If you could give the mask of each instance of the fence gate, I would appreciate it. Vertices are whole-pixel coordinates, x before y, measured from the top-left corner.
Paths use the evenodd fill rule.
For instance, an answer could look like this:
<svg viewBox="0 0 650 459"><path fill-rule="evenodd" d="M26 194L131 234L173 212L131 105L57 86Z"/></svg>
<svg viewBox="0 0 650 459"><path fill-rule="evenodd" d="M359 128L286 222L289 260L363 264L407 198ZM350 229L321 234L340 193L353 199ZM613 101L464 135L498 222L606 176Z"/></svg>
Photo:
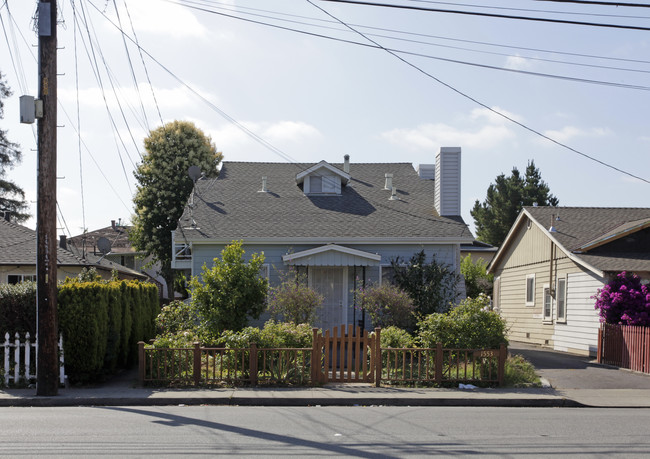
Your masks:
<svg viewBox="0 0 650 459"><path fill-rule="evenodd" d="M323 336L318 329L314 329L313 344L314 353L312 367L312 380L319 383L336 382L374 382L377 365L377 359L380 355L379 343L380 329L375 329L375 333L370 336L369 332L358 327L348 324L346 334L346 325L327 330Z"/></svg>

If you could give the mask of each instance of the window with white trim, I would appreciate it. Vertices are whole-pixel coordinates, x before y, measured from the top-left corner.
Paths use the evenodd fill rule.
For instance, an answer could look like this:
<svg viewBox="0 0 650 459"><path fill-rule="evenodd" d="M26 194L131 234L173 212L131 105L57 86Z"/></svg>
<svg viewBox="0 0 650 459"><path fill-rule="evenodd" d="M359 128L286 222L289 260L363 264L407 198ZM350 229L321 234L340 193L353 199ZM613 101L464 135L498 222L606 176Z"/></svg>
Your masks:
<svg viewBox="0 0 650 459"><path fill-rule="evenodd" d="M390 265L381 265L380 268L380 284L393 284L394 282L394 277L395 273L394 268Z"/></svg>
<svg viewBox="0 0 650 459"><path fill-rule="evenodd" d="M36 281L36 275L22 274L10 274L8 275L7 276L7 283L10 284L17 284L24 281Z"/></svg>
<svg viewBox="0 0 650 459"><path fill-rule="evenodd" d="M557 285L556 297L557 303L557 322L566 322L566 288L567 282L566 278L558 278Z"/></svg>
<svg viewBox="0 0 650 459"><path fill-rule="evenodd" d="M552 308L553 300L550 288L548 284L545 284L543 288L543 296L544 300L543 307L543 319L545 322L552 321Z"/></svg>
<svg viewBox="0 0 650 459"><path fill-rule="evenodd" d="M526 293L525 302L526 306L534 306L535 302L535 274L531 274L526 276Z"/></svg>

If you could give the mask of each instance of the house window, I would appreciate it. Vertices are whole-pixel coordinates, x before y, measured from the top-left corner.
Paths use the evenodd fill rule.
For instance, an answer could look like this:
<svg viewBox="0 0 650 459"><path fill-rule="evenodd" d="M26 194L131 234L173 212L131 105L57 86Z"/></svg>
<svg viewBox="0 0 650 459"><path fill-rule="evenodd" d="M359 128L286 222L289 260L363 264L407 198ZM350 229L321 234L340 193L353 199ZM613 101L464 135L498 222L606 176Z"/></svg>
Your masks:
<svg viewBox="0 0 650 459"><path fill-rule="evenodd" d="M530 274L532 275L527 275L526 280L526 306L534 306L535 300L535 274Z"/></svg>
<svg viewBox="0 0 650 459"><path fill-rule="evenodd" d="M7 277L7 283L10 284L17 284L24 281L36 281L36 275L18 274L9 274Z"/></svg>
<svg viewBox="0 0 650 459"><path fill-rule="evenodd" d="M309 177L309 193L337 193L336 184L336 177L332 176L314 176Z"/></svg>
<svg viewBox="0 0 650 459"><path fill-rule="evenodd" d="M174 248L175 260L179 261L182 260L191 260L192 256L192 249L190 245L181 243L181 244L177 243Z"/></svg>
<svg viewBox="0 0 650 459"><path fill-rule="evenodd" d="M394 280L395 274L394 268L390 265L383 265L381 266L380 267L380 284L384 284L385 283L390 284L394 284Z"/></svg>
<svg viewBox="0 0 650 459"><path fill-rule="evenodd" d="M566 322L566 278L558 278L556 297L557 303L557 320L560 322Z"/></svg>
<svg viewBox="0 0 650 459"><path fill-rule="evenodd" d="M544 301L543 310L543 319L546 323L546 321L552 321L552 297L549 285L544 285L543 292Z"/></svg>
<svg viewBox="0 0 650 459"><path fill-rule="evenodd" d="M259 273L259 277L269 280L269 274L270 270L269 268L269 264L263 264L260 268Z"/></svg>

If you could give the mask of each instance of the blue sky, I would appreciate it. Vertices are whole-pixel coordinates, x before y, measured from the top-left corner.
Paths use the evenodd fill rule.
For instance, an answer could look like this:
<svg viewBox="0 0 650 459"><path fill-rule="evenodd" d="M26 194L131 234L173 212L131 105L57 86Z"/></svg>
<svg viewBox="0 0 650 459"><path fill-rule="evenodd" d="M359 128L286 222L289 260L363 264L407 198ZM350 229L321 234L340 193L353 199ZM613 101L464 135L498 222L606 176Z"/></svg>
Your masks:
<svg viewBox="0 0 650 459"><path fill-rule="evenodd" d="M75 235L109 225L111 220L130 221L135 183L132 172L139 161L147 131L175 119L190 120L210 135L226 161L341 162L346 153L354 162L392 162L433 163L440 146L462 147L462 208L464 220L472 227L470 210L476 199L483 200L494 177L533 160L562 206L648 207L650 191L650 78L650 32L387 8L318 1L276 0L255 1L155 0L60 1L59 77L58 200L62 216L60 233ZM5 102L5 116L0 125L23 149L23 163L7 175L23 187L32 202L36 199L35 126L18 124L18 95L37 93L36 38L31 19L37 2L8 0L0 8L3 30L0 47L0 67L15 95ZM474 1L470 3L395 0L384 3L422 7L650 27L649 9L577 5L535 1ZM394 49L408 64L384 50L345 42L370 43L334 20L333 16L365 34L385 48ZM586 155L644 179L640 180L589 159ZM126 38L126 48L117 27L116 5ZM238 127L238 123L274 148L270 149ZM543 138L530 130L544 134L578 153ZM485 107L510 117L529 129L523 128ZM133 45L134 29L143 54ZM92 69L97 61L102 86ZM276 26L244 21L227 15Z"/></svg>

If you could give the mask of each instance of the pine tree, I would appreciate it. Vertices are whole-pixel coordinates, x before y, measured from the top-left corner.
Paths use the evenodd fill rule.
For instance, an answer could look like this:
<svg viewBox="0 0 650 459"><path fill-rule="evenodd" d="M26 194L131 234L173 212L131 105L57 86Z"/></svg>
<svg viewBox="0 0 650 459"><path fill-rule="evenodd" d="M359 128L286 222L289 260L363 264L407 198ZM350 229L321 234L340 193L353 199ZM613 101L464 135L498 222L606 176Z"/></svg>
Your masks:
<svg viewBox="0 0 650 459"><path fill-rule="evenodd" d="M471 212L475 224L477 239L496 246L501 245L523 207L537 204L541 206L558 206L559 200L551 194L548 185L542 180L540 171L535 166L534 161L530 160L527 166L524 178L515 166L512 170L512 174L506 177L503 173L496 177L495 183L489 185L486 200L481 203L477 200Z"/></svg>
<svg viewBox="0 0 650 459"><path fill-rule="evenodd" d="M0 129L0 213L5 212L9 212L13 220L19 222L27 220L30 216L27 212L28 206L25 200L25 194L22 188L13 182L6 179L6 172L20 162L22 158L22 154L18 144L9 141L7 137L7 131ZM4 107L3 100L13 94L4 80L4 76L0 71L0 119L4 119Z"/></svg>

